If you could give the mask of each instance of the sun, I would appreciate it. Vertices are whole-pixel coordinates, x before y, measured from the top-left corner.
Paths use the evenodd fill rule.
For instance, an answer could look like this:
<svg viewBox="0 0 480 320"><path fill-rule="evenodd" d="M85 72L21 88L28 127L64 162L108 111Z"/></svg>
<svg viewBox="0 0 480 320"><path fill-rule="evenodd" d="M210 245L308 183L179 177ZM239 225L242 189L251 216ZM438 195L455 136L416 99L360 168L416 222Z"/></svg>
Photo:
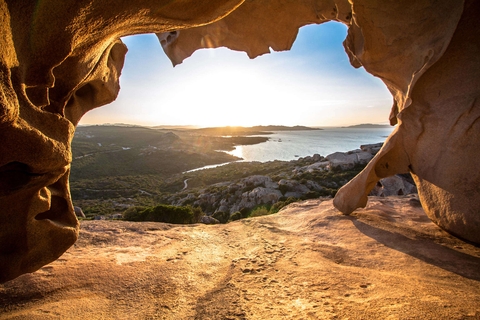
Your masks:
<svg viewBox="0 0 480 320"><path fill-rule="evenodd" d="M276 89L271 87L268 83L271 83L264 74L257 71L241 69L241 68L218 68L209 70L207 74L203 74L191 77L183 84L184 96L177 102L179 108L185 108L185 113L190 118L192 123L201 126L251 126L259 124L270 118L273 107L269 102L268 96L274 96Z"/></svg>

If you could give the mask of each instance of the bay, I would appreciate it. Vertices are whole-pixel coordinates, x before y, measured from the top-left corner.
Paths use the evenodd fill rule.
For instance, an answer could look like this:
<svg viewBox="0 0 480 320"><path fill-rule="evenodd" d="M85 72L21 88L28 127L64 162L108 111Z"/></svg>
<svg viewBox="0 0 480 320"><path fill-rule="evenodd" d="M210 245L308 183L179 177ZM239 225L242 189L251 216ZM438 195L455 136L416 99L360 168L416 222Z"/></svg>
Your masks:
<svg viewBox="0 0 480 320"><path fill-rule="evenodd" d="M241 158L245 161L258 161L263 162L277 160L289 161L308 156L319 154L325 156L335 152L345 152L361 148L360 145L384 142L389 134L394 130L394 127L381 127L377 128L325 128L321 130L295 131L278 131L268 135L269 139L267 142L253 145L246 145L236 146L235 150L228 153Z"/></svg>

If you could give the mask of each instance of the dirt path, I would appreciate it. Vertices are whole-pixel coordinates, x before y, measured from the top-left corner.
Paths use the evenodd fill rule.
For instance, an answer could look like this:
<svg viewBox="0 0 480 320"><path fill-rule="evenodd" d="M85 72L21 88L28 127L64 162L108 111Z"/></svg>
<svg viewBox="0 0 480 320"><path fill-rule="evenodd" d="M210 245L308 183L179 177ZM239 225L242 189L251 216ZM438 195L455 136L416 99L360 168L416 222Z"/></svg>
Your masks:
<svg viewBox="0 0 480 320"><path fill-rule="evenodd" d="M188 187L188 180L190 180L190 178L186 179L184 181L184 186L182 190L182 191L187 189Z"/></svg>
<svg viewBox="0 0 480 320"><path fill-rule="evenodd" d="M449 236L428 220L415 199L403 198L372 199L367 208L350 217L339 215L330 202L309 201L293 205L276 215L243 220L225 225L175 226L157 223L139 223L104 221L82 221L81 240L57 261L32 274L25 275L0 287L0 319L480 319L480 249Z"/></svg>

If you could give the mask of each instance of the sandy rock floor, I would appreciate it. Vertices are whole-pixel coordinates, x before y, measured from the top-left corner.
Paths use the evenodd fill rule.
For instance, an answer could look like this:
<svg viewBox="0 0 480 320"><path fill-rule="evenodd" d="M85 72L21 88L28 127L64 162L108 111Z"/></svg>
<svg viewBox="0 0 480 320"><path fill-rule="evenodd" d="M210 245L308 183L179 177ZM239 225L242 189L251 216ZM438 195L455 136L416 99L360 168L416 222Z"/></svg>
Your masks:
<svg viewBox="0 0 480 320"><path fill-rule="evenodd" d="M25 275L0 286L0 319L320 319L480 319L480 249L450 236L429 221L416 199L411 197L371 198L368 206L351 216L344 216L334 209L331 201L311 200L292 205L275 215L243 220L223 225L176 226L157 223L136 223L116 221L83 221L80 241L58 260L34 273Z"/></svg>

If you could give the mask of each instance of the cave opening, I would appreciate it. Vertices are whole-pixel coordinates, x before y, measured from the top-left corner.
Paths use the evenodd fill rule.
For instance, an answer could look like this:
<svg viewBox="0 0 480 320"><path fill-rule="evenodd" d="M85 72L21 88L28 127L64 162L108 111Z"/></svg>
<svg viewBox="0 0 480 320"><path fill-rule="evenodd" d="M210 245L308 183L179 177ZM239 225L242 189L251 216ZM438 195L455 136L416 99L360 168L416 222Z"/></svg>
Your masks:
<svg viewBox="0 0 480 320"><path fill-rule="evenodd" d="M351 66L342 44L347 32L346 25L336 22L328 22L318 25L310 25L301 28L291 50L266 54L250 60L245 53L223 48L199 50L175 68L162 50L157 37L151 34L122 38L129 50L120 80L121 88L119 96L112 104L88 112L81 121L72 144L73 156L71 181L74 204L84 208L87 215L99 215L103 212L123 212L127 205L142 203L154 204L155 193L187 191L206 183L190 176L192 171L240 160L266 162L275 160L288 161L358 149L363 144L375 144L383 142L394 129L386 124L393 99L385 85L362 68L356 69ZM195 133L195 138L191 139L191 128L274 126L290 128L323 129L307 131L254 132L224 131ZM211 136L216 134L226 138L244 134L233 142L218 142ZM158 134L169 134L160 138L144 130L141 126L157 129ZM347 126L371 123L383 126L375 127L343 128ZM171 179L170 174L183 174L164 184L157 181ZM102 125L110 123L117 126L91 127L87 125ZM132 184L139 185L139 193L131 188ZM119 128L139 126L128 131ZM139 198L132 202L128 200L132 195ZM126 193L125 184L132 190ZM157 178L152 179L148 174L154 174ZM188 159L183 153L187 149Z"/></svg>
<svg viewBox="0 0 480 320"><path fill-rule="evenodd" d="M129 49L120 81L121 87L119 97L111 104L87 113L79 124L124 123L149 126L170 125L191 125L199 127L226 126L283 125L291 126L300 125L317 127L332 126L345 126L363 123L386 124L393 99L383 82L366 72L363 68L355 69L350 64L342 43L346 36L347 28L344 24L332 21L318 25L309 25L301 28L291 50L266 54L251 60L244 53L222 48L199 50L181 64L172 68L156 37L151 34L133 36L122 38Z"/></svg>

